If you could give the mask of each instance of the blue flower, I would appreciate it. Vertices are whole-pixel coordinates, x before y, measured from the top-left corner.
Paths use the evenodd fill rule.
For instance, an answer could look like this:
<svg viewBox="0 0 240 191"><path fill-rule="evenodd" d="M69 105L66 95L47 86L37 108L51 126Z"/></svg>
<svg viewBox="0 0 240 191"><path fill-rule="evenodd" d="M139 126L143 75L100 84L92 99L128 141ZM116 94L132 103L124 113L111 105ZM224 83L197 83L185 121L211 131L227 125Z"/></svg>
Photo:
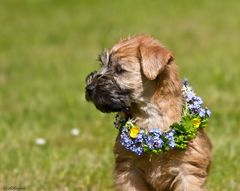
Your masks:
<svg viewBox="0 0 240 191"><path fill-rule="evenodd" d="M168 141L168 145L172 148L174 148L176 144L175 145L174 136L175 131L174 130L170 130L169 132L165 134L165 137Z"/></svg>
<svg viewBox="0 0 240 191"><path fill-rule="evenodd" d="M142 129L139 133L136 137L137 138L132 139L129 134L129 129L124 126L123 126L120 137L120 141L123 146L127 149L137 154L137 155L141 155L144 152L142 144L144 140L144 132Z"/></svg>
<svg viewBox="0 0 240 191"><path fill-rule="evenodd" d="M146 135L146 139L145 139L147 147L152 150L153 148L154 150L154 146L153 143L154 145L153 137L148 135L147 137Z"/></svg>
<svg viewBox="0 0 240 191"><path fill-rule="evenodd" d="M169 146L172 148L174 148L176 145L174 139L169 141Z"/></svg>
<svg viewBox="0 0 240 191"><path fill-rule="evenodd" d="M130 147L130 150L138 155L141 155L143 152L143 148L140 146L132 145L134 146Z"/></svg>
<svg viewBox="0 0 240 191"><path fill-rule="evenodd" d="M129 137L125 136L121 136L121 144L126 147L130 147L133 143L131 139Z"/></svg>
<svg viewBox="0 0 240 191"><path fill-rule="evenodd" d="M195 97L194 93L190 91L191 92L186 92L186 93L185 97L186 101L190 101Z"/></svg>
<svg viewBox="0 0 240 191"><path fill-rule="evenodd" d="M172 130L171 130L168 134L169 137L173 138L174 136L174 132L176 131Z"/></svg>
<svg viewBox="0 0 240 191"><path fill-rule="evenodd" d="M211 117L211 112L206 106L205 111L206 109L206 115L207 113L208 117Z"/></svg>
<svg viewBox="0 0 240 191"><path fill-rule="evenodd" d="M183 81L184 86L189 86L189 83L187 78L186 77Z"/></svg>
<svg viewBox="0 0 240 191"><path fill-rule="evenodd" d="M143 138L143 134L139 133L139 135L138 133L135 139L135 142L140 143L142 143L144 139Z"/></svg>
<svg viewBox="0 0 240 191"><path fill-rule="evenodd" d="M161 130L157 128L153 128L149 130L149 133L155 133L155 132L159 133L160 131Z"/></svg>
<svg viewBox="0 0 240 191"><path fill-rule="evenodd" d="M153 135L158 136L162 134L163 133L159 130L161 129L155 128L151 128L153 129L150 129L149 133Z"/></svg>
<svg viewBox="0 0 240 191"><path fill-rule="evenodd" d="M156 149L161 149L163 145L163 140L159 137L154 137L153 140L153 144Z"/></svg>
<svg viewBox="0 0 240 191"><path fill-rule="evenodd" d="M128 132L127 128L123 128L120 136L120 140L122 145L128 148L129 147L133 144L133 143L132 139L128 136Z"/></svg>
<svg viewBox="0 0 240 191"><path fill-rule="evenodd" d="M195 108L200 108L202 104L202 101L198 99L194 99L193 104ZM201 99L201 98L200 97L200 99Z"/></svg>
<svg viewBox="0 0 240 191"><path fill-rule="evenodd" d="M122 132L122 133L126 133L125 134L129 133L129 130L124 126L123 125Z"/></svg>
<svg viewBox="0 0 240 191"><path fill-rule="evenodd" d="M202 105L203 103L202 99L200 99L202 98L197 96L195 97L195 101L198 105Z"/></svg>
<svg viewBox="0 0 240 191"><path fill-rule="evenodd" d="M205 117L205 110L201 108L200 107L199 114L200 117Z"/></svg>

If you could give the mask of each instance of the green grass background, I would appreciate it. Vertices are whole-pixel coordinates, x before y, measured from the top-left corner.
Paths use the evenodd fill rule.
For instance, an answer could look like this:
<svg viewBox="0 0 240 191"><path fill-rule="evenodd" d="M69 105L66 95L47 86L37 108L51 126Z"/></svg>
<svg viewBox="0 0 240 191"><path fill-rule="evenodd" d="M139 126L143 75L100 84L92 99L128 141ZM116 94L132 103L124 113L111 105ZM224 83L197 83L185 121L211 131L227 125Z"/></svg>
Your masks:
<svg viewBox="0 0 240 191"><path fill-rule="evenodd" d="M113 190L113 169L114 165L112 149L117 132L113 127L113 115L105 115L96 110L94 106L85 101L84 91L85 77L89 72L99 67L96 59L98 54L106 47L110 47L120 38L129 35L147 33L157 38L173 51L182 77L188 77L198 94L204 99L206 104L212 109L213 115L207 130L214 146L214 158L207 186L208 190L219 191L235 191L240 190L240 99L239 78L240 70L240 5L238 0L219 1L213 0L191 1L184 0L160 1L126 0L118 1L108 0L102 1L90 0L1 0L0 5L0 155L0 191L5 186L9 187L22 185L27 190L39 191L46 190L70 191L75 190L98 191ZM35 139L39 137L43 137L48 141L45 146L35 145ZM70 130L77 126L80 130L80 135L76 137L70 136Z"/></svg>

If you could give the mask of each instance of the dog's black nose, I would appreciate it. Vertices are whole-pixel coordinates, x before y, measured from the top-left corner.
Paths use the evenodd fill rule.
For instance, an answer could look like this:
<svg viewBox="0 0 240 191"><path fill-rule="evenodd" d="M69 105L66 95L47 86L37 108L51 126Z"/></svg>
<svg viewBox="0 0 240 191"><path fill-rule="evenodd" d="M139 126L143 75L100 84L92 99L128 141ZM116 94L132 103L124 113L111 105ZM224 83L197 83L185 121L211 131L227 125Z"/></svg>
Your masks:
<svg viewBox="0 0 240 191"><path fill-rule="evenodd" d="M86 89L88 92L92 92L95 88L95 87L96 86L91 84L87 86Z"/></svg>
<svg viewBox="0 0 240 191"><path fill-rule="evenodd" d="M92 99L92 97L94 93L95 85L90 84L86 86L86 88L85 97L87 101L91 101Z"/></svg>

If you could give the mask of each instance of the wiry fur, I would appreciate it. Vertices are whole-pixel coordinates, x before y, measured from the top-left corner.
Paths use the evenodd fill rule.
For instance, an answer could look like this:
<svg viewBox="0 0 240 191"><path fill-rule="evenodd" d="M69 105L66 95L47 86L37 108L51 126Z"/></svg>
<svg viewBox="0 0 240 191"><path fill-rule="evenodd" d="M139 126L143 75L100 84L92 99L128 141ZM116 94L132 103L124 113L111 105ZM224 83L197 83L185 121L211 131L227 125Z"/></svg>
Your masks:
<svg viewBox="0 0 240 191"><path fill-rule="evenodd" d="M157 41L151 37L144 35L130 37L119 42L111 49L106 51L100 58L102 65L101 71L91 74L87 79L86 96L89 101L93 101L97 108L104 112L112 112L125 110L131 114L136 120L139 126L146 129L158 128L162 131L168 131L171 124L180 120L183 104L183 100L181 90L182 86L179 78L176 64L171 53ZM127 150L121 145L119 136L117 137L114 152L116 161L115 174L115 180L116 190L122 191L203 191L205 185L211 160L211 144L207 136L203 130L200 130L197 137L190 142L186 150L173 150L158 155L152 154L146 154L138 156Z"/></svg>

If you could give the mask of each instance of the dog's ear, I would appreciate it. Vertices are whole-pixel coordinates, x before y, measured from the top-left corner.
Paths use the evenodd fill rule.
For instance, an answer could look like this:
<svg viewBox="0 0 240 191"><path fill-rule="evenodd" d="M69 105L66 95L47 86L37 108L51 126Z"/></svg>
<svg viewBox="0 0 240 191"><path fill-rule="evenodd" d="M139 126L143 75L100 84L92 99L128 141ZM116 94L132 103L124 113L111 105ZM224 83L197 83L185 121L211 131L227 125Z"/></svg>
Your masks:
<svg viewBox="0 0 240 191"><path fill-rule="evenodd" d="M140 56L140 60L143 73L149 80L154 80L160 73L165 67L168 64L173 60L173 57L170 51L169 51L163 47L159 46L161 45L154 44L149 46L145 45L139 46Z"/></svg>

